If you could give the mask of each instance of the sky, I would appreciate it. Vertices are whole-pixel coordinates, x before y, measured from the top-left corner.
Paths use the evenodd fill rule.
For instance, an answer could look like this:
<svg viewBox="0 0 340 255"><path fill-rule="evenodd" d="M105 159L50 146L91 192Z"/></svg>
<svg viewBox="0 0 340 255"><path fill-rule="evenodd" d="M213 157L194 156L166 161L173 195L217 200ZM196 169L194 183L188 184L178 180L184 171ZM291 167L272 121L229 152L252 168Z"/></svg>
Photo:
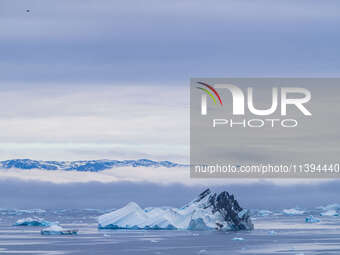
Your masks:
<svg viewBox="0 0 340 255"><path fill-rule="evenodd" d="M184 163L188 163L189 123L188 90L183 87L172 88L168 86L146 85L113 86L109 85L74 87L70 84L63 87L27 87L0 90L0 108L5 109L0 117L0 160L15 158L30 158L38 160L75 160L98 159L126 159L149 158L156 160L170 160Z"/></svg>
<svg viewBox="0 0 340 255"><path fill-rule="evenodd" d="M88 83L98 85L104 83L115 85L137 82L139 84L160 82L162 86L167 85L188 86L189 77L267 76L339 76L339 35L338 30L340 18L338 14L340 6L338 0L317 1L313 0L289 1L254 0L227 0L199 1L185 0L163 1L149 0L147 5L144 1L137 0L117 1L104 0L99 3L94 0L55 1L31 0L5 0L0 3L1 54L0 67L2 84L7 87L19 83L23 86L51 86L68 82L81 84Z"/></svg>
<svg viewBox="0 0 340 255"><path fill-rule="evenodd" d="M158 160L169 160L186 163L189 157L189 85L191 77L268 77L272 76L289 77L339 77L340 56L340 36L338 32L340 25L340 5L338 1L278 1L262 0L208 1L155 1L113 1L63 0L58 1L32 0L23 1L3 0L0 4L0 122L0 160L15 158L28 158L45 160L122 159L148 158ZM30 187L29 181L6 176L14 181L23 182ZM154 178L152 182L157 184L158 178ZM41 186L45 183L41 177ZM138 186L143 180L137 180Z"/></svg>
<svg viewBox="0 0 340 255"><path fill-rule="evenodd" d="M93 158L132 158L149 157L187 162L188 158L189 78L194 77L221 77L316 76L329 77L339 76L339 47L340 37L338 31L340 21L338 1L208 1L148 1L147 5L142 1L89 1L53 1L31 0L25 1L5 0L0 2L0 107L4 110L0 116L0 159L23 157L38 159L71 160Z"/></svg>

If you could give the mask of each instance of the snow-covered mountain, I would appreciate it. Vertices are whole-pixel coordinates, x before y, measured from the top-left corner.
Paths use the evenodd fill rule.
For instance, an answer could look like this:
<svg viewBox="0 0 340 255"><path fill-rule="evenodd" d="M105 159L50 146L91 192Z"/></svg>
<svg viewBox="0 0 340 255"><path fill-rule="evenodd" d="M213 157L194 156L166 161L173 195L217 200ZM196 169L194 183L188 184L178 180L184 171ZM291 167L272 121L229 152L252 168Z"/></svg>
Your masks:
<svg viewBox="0 0 340 255"><path fill-rule="evenodd" d="M116 167L128 167L126 166L135 167L168 167L166 168L177 167L186 166L186 165L174 163L169 161L153 161L148 159L130 160L93 160L71 161L45 161L26 159L14 159L12 160L0 161L0 168L11 169L9 168L26 169L24 170L33 169L56 170L65 170L72 171L70 170L83 171L91 171L95 172L104 170Z"/></svg>
<svg viewBox="0 0 340 255"><path fill-rule="evenodd" d="M219 194L213 193L208 189L203 192L194 200L181 208L161 207L142 209L138 204L131 202L122 208L106 214L102 215L98 218L99 228L104 229L161 229L200 230L208 230L212 229L227 230L253 230L253 225L248 210L240 207L234 196L225 191Z"/></svg>

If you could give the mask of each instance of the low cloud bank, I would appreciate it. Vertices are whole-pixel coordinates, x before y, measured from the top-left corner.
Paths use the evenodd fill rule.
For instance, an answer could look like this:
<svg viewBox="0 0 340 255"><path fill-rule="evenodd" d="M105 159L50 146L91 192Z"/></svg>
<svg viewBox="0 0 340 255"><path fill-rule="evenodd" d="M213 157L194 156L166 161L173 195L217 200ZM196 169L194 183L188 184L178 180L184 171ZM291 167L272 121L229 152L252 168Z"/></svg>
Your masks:
<svg viewBox="0 0 340 255"><path fill-rule="evenodd" d="M208 187L216 191L226 190L234 194L243 206L250 208L259 208L268 209L289 208L297 206L304 208L313 208L317 206L333 203L340 203L338 195L340 191L340 181L330 181L323 183L279 185L266 181L258 181L251 183L215 184L216 185L198 184L190 186L176 183L164 185L147 182L136 182L120 181L108 183L98 182L76 183L55 183L39 181L29 181L12 178L8 178L4 179L0 178L0 208L16 208L21 209L36 208L115 208L123 206L130 201L134 201L144 207L149 206L175 206L179 207L196 197L199 192Z"/></svg>

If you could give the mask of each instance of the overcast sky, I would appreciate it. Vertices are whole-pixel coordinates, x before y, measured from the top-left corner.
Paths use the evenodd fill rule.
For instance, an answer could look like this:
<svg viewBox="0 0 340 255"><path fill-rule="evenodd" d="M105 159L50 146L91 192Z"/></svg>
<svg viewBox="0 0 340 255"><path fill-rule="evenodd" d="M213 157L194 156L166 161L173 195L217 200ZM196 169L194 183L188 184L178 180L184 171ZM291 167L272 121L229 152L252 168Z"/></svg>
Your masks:
<svg viewBox="0 0 340 255"><path fill-rule="evenodd" d="M340 37L338 30L340 23L340 6L338 1L162 1L111 1L66 0L56 1L29 0L25 1L5 0L0 2L0 106L2 110L0 117L0 159L27 157L38 159L132 158L139 157L152 157L156 159L169 159L184 162L188 160L188 126L189 110L188 90L190 77L265 76L339 76Z"/></svg>
<svg viewBox="0 0 340 255"><path fill-rule="evenodd" d="M125 159L148 158L159 160L169 160L186 163L188 162L189 126L188 88L164 86L160 84L140 86L140 85L119 86L109 85L73 87L71 83L60 87L26 87L0 90L0 108L4 109L0 117L0 159L19 158L28 158L45 160L116 159Z"/></svg>
<svg viewBox="0 0 340 255"><path fill-rule="evenodd" d="M0 5L0 137L0 159L21 158L68 160L109 158L114 159L147 158L188 162L189 142L189 81L190 77L267 76L313 76L334 77L339 76L340 56L340 6L339 1L315 1L311 0L291 1L258 1L254 0L234 1L181 1L134 1L42 0L1 0Z"/></svg>
<svg viewBox="0 0 340 255"><path fill-rule="evenodd" d="M339 46L340 36L338 32L340 4L337 0L318 1L314 0L303 0L299 1L243 0L181 1L183 0L165 1L150 0L146 2L138 0L116 1L104 0L100 1L76 0L45 1L41 0L3 0L0 4L0 50L1 54L0 71L2 84L7 86L11 82L22 82L28 86L37 85L39 81L41 86L64 82L99 84L105 82L115 85L134 81L139 84L161 82L162 86L173 81L182 86L188 86L189 77L264 76L300 76L339 75Z"/></svg>

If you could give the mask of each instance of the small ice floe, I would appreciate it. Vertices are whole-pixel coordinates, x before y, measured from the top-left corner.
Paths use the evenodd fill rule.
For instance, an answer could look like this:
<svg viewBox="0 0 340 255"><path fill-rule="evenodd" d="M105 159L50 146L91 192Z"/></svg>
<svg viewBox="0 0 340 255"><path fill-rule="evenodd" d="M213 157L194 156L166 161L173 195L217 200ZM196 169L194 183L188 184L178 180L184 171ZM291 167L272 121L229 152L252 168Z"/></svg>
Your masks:
<svg viewBox="0 0 340 255"><path fill-rule="evenodd" d="M147 241L153 243L158 243L163 239L159 238L156 238L146 237L144 238L140 238L140 240Z"/></svg>
<svg viewBox="0 0 340 255"><path fill-rule="evenodd" d="M268 235L277 235L277 232L273 230L269 231L268 230Z"/></svg>
<svg viewBox="0 0 340 255"><path fill-rule="evenodd" d="M161 241L157 239L150 239L150 242L153 243L159 243Z"/></svg>
<svg viewBox="0 0 340 255"><path fill-rule="evenodd" d="M305 218L305 220L306 223L316 223L320 222L320 219L316 218L311 215Z"/></svg>
<svg viewBox="0 0 340 255"><path fill-rule="evenodd" d="M198 254L203 255L203 254L207 254L207 250L202 249L202 250L199 251Z"/></svg>
<svg viewBox="0 0 340 255"><path fill-rule="evenodd" d="M235 237L231 240L236 241L244 241L244 238L240 237Z"/></svg>
<svg viewBox="0 0 340 255"><path fill-rule="evenodd" d="M78 230L66 229L65 229L58 225L54 225L50 227L45 229L41 230L41 235L76 235L78 232Z"/></svg>
<svg viewBox="0 0 340 255"><path fill-rule="evenodd" d="M265 216L269 216L273 214L273 212L269 210L259 210L256 214L256 216L265 217Z"/></svg>
<svg viewBox="0 0 340 255"><path fill-rule="evenodd" d="M284 209L283 212L285 215L301 215L305 213L305 211L294 208L290 209Z"/></svg>
<svg viewBox="0 0 340 255"><path fill-rule="evenodd" d="M40 209L26 209L24 210L16 210L20 213L33 214L41 214L46 213L46 210Z"/></svg>
<svg viewBox="0 0 340 255"><path fill-rule="evenodd" d="M14 226L51 226L56 224L57 223L50 222L45 220L41 218L35 217L31 217L33 218L25 218L17 220Z"/></svg>
<svg viewBox="0 0 340 255"><path fill-rule="evenodd" d="M335 210L330 210L320 213L320 216L339 216L339 213Z"/></svg>

